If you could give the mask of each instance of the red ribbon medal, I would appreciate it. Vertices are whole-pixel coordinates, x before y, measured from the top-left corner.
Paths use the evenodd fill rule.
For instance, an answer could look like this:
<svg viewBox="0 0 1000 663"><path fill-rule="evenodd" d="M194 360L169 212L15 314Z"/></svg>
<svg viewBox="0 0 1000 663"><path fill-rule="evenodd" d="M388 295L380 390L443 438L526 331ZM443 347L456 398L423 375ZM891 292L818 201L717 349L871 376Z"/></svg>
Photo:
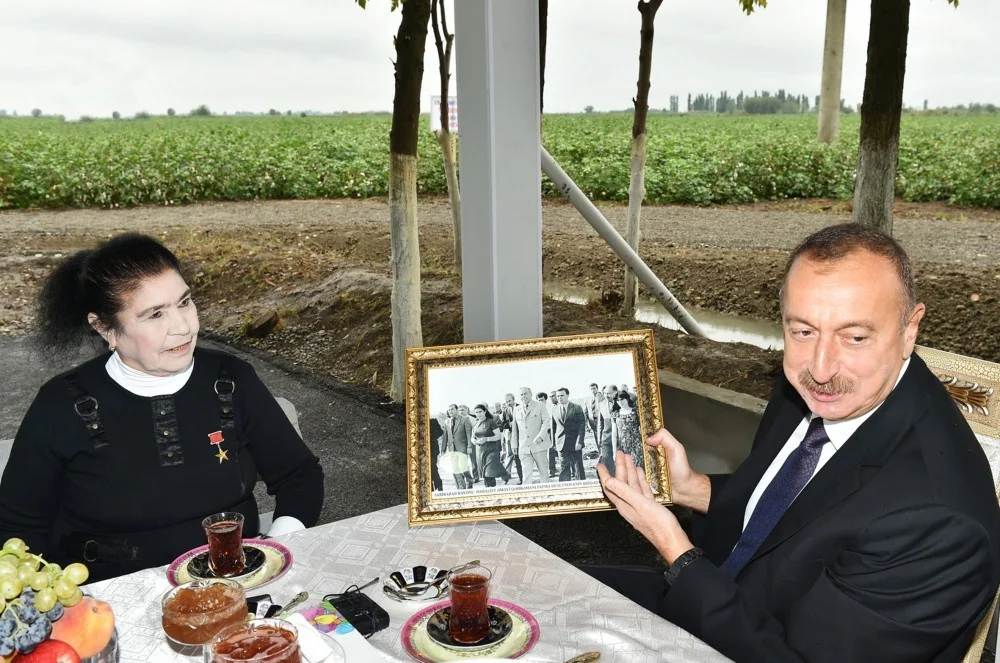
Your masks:
<svg viewBox="0 0 1000 663"><path fill-rule="evenodd" d="M224 440L223 436L221 431L218 431L208 434L210 444L215 445L221 444Z"/></svg>

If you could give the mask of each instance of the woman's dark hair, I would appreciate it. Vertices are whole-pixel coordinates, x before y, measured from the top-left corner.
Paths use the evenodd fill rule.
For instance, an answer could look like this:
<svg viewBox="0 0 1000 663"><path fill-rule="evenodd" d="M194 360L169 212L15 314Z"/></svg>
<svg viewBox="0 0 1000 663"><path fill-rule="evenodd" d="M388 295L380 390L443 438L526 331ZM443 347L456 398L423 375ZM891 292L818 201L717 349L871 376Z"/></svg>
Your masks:
<svg viewBox="0 0 1000 663"><path fill-rule="evenodd" d="M486 419L493 419L494 417L486 403L481 403L474 406L473 411L478 409L482 409L484 411Z"/></svg>
<svg viewBox="0 0 1000 663"><path fill-rule="evenodd" d="M636 406L636 402L631 393L626 390L619 390L615 396L612 411L616 412L620 410L619 400L623 398L627 400L630 408L635 410Z"/></svg>
<svg viewBox="0 0 1000 663"><path fill-rule="evenodd" d="M95 333L88 322L88 314L95 313L100 325L107 329L121 330L118 314L126 307L126 297L140 288L143 280L157 276L168 270L180 271L179 261L174 254L152 237L133 233L116 236L93 249L82 250L57 267L44 282L37 303L37 332L39 344L45 349L58 351L73 350L79 347L81 341Z"/></svg>

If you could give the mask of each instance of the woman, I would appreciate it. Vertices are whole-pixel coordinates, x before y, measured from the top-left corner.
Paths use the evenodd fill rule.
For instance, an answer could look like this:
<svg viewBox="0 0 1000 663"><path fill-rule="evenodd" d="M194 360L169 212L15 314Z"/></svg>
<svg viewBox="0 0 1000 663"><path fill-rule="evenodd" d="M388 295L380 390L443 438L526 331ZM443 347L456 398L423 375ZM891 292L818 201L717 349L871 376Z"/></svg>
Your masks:
<svg viewBox="0 0 1000 663"><path fill-rule="evenodd" d="M201 522L205 516L222 511L237 511L245 515L244 536L253 536L260 530L253 490L258 472L277 501L272 536L315 524L323 500L323 476L319 464L249 364L221 352L196 348L199 326L196 308L175 256L151 237L131 234L116 237L93 249L79 252L53 272L43 286L38 307L40 342L49 349L78 349L83 337L96 333L107 345L108 351L43 385L19 427L0 486L0 541L17 535L34 551L57 563L86 562L93 581L167 563L182 553L206 542Z"/></svg>
<svg viewBox="0 0 1000 663"><path fill-rule="evenodd" d="M630 455L637 468L644 468L643 441L634 397L627 391L623 390L617 393L615 407L613 408L616 413L615 418L618 434L618 450Z"/></svg>
<svg viewBox="0 0 1000 663"><path fill-rule="evenodd" d="M473 443L480 449L481 466L480 468L486 487L496 487L496 478L502 477L505 485L510 481L510 475L501 462L500 451L501 429L500 425L489 410L485 402L475 406L473 411L476 421L473 425Z"/></svg>

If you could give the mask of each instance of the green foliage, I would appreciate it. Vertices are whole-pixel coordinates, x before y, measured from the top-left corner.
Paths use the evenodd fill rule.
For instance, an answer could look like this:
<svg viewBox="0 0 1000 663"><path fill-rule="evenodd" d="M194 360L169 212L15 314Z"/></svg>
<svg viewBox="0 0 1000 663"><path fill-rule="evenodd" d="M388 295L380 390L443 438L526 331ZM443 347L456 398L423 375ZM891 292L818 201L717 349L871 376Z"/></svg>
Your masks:
<svg viewBox="0 0 1000 663"><path fill-rule="evenodd" d="M115 207L148 204L173 205L208 200L355 198L387 195L389 114L330 117L208 117L200 119L154 117L142 122L87 121L64 123L52 118L9 118L0 125L0 207ZM726 204L797 197L851 198L857 157L858 114L841 117L841 140L832 146L816 143L816 116L678 115L655 113L648 118L647 200L652 203ZM986 114L955 117L910 113L902 118L897 193L912 201L942 200L965 205L1000 207L1000 116ZM597 200L628 200L631 113L545 115L544 132L546 147L588 195ZM418 192L445 195L447 190L438 147L424 115L419 136ZM545 193L559 195L546 179Z"/></svg>
<svg viewBox="0 0 1000 663"><path fill-rule="evenodd" d="M209 108L204 103L196 108L189 112L191 116L206 117L211 116L212 114Z"/></svg>

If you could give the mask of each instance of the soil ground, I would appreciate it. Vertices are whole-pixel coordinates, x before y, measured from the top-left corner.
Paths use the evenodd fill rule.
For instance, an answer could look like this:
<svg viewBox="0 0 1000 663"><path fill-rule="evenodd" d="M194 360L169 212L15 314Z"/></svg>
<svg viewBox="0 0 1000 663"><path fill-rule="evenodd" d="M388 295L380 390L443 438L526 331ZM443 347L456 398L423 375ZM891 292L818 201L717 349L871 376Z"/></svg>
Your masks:
<svg viewBox="0 0 1000 663"><path fill-rule="evenodd" d="M374 388L366 397L380 400L391 378L389 300L390 289L388 212L385 199L224 203L117 210L16 211L0 213L0 334L22 334L30 328L32 303L41 279L62 256L120 231L135 230L158 235L183 258L205 326L230 342L243 342L296 364L352 384ZM842 201L807 200L718 208L652 206L644 208L641 255L684 304L778 321L777 295L788 251L805 236L822 226L850 220ZM940 204L899 204L894 233L914 260L919 295L928 310L918 341L924 345L996 361L1000 354L1000 210L958 209ZM568 203L547 200L543 207L543 268L545 283L590 288L612 304L620 298L622 270L616 256ZM781 354L741 344L721 344L658 328L657 341L659 366L705 382L766 398ZM420 203L424 344L437 345L462 342L460 278L452 272L451 220L447 199L429 198ZM546 299L544 306L546 336L650 326L625 319L596 300L586 307ZM278 313L278 327L262 338L248 337L271 312ZM620 230L624 229L626 206L605 204L601 209Z"/></svg>
<svg viewBox="0 0 1000 663"><path fill-rule="evenodd" d="M388 213L385 199L202 204L184 207L117 210L13 211L0 213L0 335L21 337L31 329L33 303L42 279L65 255L119 232L138 231L157 235L180 256L195 294L206 333L327 385L372 407L402 430L402 408L385 397L391 375L390 275ZM683 303L776 321L778 289L788 251L806 235L822 226L849 220L849 210L841 201L811 200L722 208L646 207L643 212L644 236L640 254ZM1000 358L1000 210L958 209L939 204L899 204L894 233L914 259L919 295L929 309L918 341L926 345L996 361ZM601 294L606 304L619 300L623 270L611 250L566 202L544 201L543 268L546 285L585 287ZM736 343L719 343L657 328L658 366L695 379L767 399L779 366L781 353ZM655 552L613 512L507 521L513 528L576 563L657 563ZM437 345L462 342L461 281L452 271L451 220L447 200L430 198L420 203L424 344ZM597 300L583 306L547 299L544 303L545 334L551 336L650 326L626 319ZM606 204L600 208L619 230L624 230L626 207ZM277 314L276 328L256 339L255 334L272 313ZM401 464L397 448L385 477L398 475ZM396 496L384 496L390 504L406 501L401 482ZM593 531L609 532L608 541L594 541Z"/></svg>

